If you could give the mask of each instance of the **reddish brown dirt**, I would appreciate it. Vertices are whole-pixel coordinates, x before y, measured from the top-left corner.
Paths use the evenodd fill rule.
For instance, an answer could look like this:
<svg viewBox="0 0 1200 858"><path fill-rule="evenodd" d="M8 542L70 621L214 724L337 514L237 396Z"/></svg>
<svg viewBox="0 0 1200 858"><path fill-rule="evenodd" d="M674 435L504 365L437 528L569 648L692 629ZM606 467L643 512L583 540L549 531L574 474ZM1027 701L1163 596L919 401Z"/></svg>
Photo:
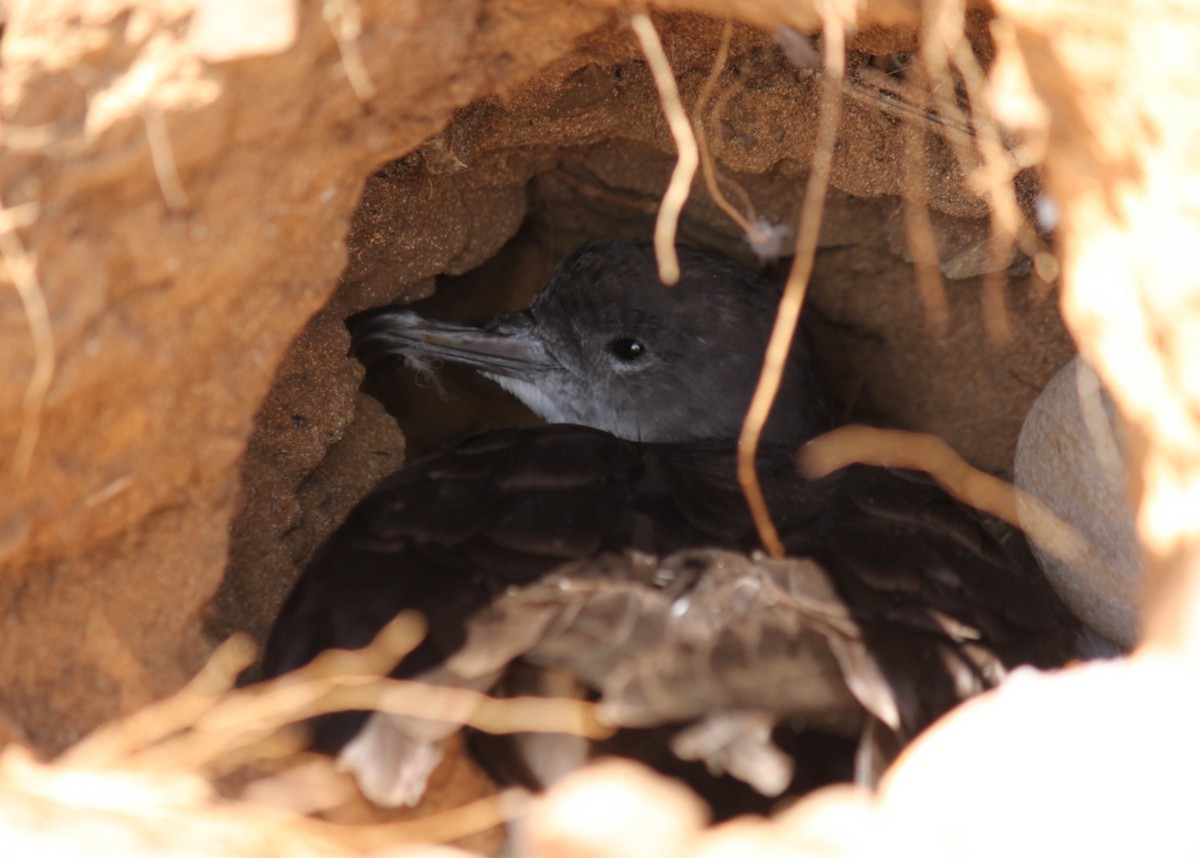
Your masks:
<svg viewBox="0 0 1200 858"><path fill-rule="evenodd" d="M40 746L60 747L100 720L139 705L178 685L205 658L214 634L242 628L261 634L306 555L366 488L403 459L403 439L379 408L356 393L361 371L345 355L344 316L370 305L428 294L434 277L465 273L494 255L523 225L527 262L520 278L531 287L576 240L597 235L647 235L674 151L648 73L624 22L606 8L522 2L444 4L426 13L404 13L391 4L361 4L363 31L340 48L314 6L301 7L296 40L282 52L209 62L185 15L152 5L135 9L113 1L74 18L29 5L13 13L5 39L8 154L0 170L4 205L36 204L37 215L17 236L36 262L37 284L48 305L57 362L40 412L22 411L35 351L14 292L3 293L4 371L11 392L0 411L0 445L14 451L23 425L40 429L31 461L2 498L0 708ZM985 468L1005 471L1020 416L1038 386L1069 351L1050 300L1034 303L1019 283L1011 296L1022 339L1006 349L983 348L974 280L952 282L953 336L943 343L925 337L907 263L894 251L899 187L895 120L848 102L813 297L830 375L855 412L908 427L938 431ZM723 171L745 185L761 214L790 218L814 137L814 79L789 65L768 35L741 26L712 103L721 105L712 145ZM691 103L710 68L721 25L702 17L676 16L659 22L686 101ZM981 234L983 205L962 190L945 146L931 142L931 201L970 233ZM746 256L738 234L698 186L680 231L683 239ZM375 94L360 101L344 72L357 50ZM126 73L139 69L157 82L140 90ZM493 265L494 284L517 276ZM216 606L204 608L224 576Z"/></svg>
<svg viewBox="0 0 1200 858"><path fill-rule="evenodd" d="M54 752L103 721L177 689L229 630L263 631L306 556L364 490L405 456L405 438L377 404L357 392L361 371L345 355L344 316L372 304L429 295L467 316L526 294L580 237L647 234L674 155L649 76L621 15L612 3L545 0L454 0L438 3L194 0L16 0L1 8L0 244L7 274L0 305L0 738ZM1142 535L1154 557L1158 638L1197 649L1197 524L1177 511L1195 507L1200 441L1195 239L1194 17L1181 6L998 0L1000 62L1028 69L1000 87L1004 117L1042 143L1049 186L1062 206L1066 309L1074 330L1134 423L1138 485L1148 497ZM983 334L976 277L946 282L952 323L944 340L927 336L897 215L902 150L897 120L848 100L811 297L811 319L832 384L851 415L940 434L980 467L1006 473L1019 421L1037 390L1073 349L1057 313L1059 296L1017 278L1007 291L1015 341L996 347ZM660 9L730 14L740 19L711 142L723 172L743 185L762 214L791 218L814 140L815 85L783 59L765 31L781 23L816 29L813 8L780 0L663 0ZM966 190L946 145L930 140L927 182L940 231L951 254L986 234L985 207ZM692 103L713 59L721 24L690 13L657 18L687 104ZM852 65L914 48L919 4L878 0L859 7ZM510 416L426 408L412 395L408 409L414 447ZM697 185L680 236L745 257L739 236ZM991 818L1027 790L1004 780L994 802L963 788L957 753L939 783L965 795ZM453 805L490 788L474 771L454 767L436 804ZM1059 799L1080 793L1067 778L1050 803L1065 831L1093 830L1094 807L1070 827ZM1017 771L1047 770L1046 755L1012 758ZM1112 742L1095 706L1080 718ZM1104 701L1149 699L1117 688ZM1155 771L1129 783L1166 783Z"/></svg>

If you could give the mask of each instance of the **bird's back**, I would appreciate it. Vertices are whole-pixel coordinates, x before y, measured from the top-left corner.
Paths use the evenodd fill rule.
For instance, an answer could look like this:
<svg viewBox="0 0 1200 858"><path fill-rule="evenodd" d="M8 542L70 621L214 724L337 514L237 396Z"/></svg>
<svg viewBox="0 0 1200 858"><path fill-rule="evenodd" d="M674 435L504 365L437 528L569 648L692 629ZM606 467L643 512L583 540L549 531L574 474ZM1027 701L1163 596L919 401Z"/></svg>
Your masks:
<svg viewBox="0 0 1200 858"><path fill-rule="evenodd" d="M727 651L694 670L746 674L728 687L813 681L811 700L830 700L832 682L860 722L864 711L887 722L903 740L965 697L992 685L1015 663L1057 664L1070 657L1073 623L1042 578L1020 534L955 502L922 476L856 466L814 482L797 475L789 447L764 447L758 465L770 505L791 556L815 561L807 566L752 557L757 538L736 478L733 444L640 444L582 427L561 424L486 432L399 471L376 488L327 542L298 582L273 629L263 664L266 677L298 668L324 649L362 647L401 610L415 609L428 616L430 635L393 673L413 677L437 668L465 645L472 622L495 621L495 605L554 579L556 588L539 590L538 610L557 611L557 643L546 642L541 657L601 687L597 665L656 657L666 666L679 642L680 606L707 599ZM630 595L625 620L644 622L656 641L630 639L601 650L562 626L564 616L587 618L607 589ZM797 639L782 641L785 629L818 623L822 610L840 614L834 625L851 631L821 638L827 650L806 675L796 658ZM698 676L672 693L700 695L695 700L670 700L638 718L663 720L731 703L704 697L707 678ZM328 718L319 725L317 746L334 751L358 729L362 715ZM721 604L745 586L765 588L773 614L746 612L731 604L723 622ZM742 701L743 706L786 706L803 717L805 694ZM726 551L736 552L746 585L712 571ZM526 614L516 627L525 635L531 621ZM676 568L678 572L656 578L656 570Z"/></svg>

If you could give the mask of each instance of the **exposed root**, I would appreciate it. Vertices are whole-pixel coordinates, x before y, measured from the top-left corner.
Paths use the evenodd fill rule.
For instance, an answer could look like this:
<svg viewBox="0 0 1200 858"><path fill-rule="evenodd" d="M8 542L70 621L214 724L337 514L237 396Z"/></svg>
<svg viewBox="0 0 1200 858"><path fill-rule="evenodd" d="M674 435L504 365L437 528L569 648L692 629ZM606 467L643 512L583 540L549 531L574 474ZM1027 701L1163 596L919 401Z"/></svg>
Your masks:
<svg viewBox="0 0 1200 858"><path fill-rule="evenodd" d="M656 30L648 14L639 12L631 15L631 24L638 38L652 73L668 125L678 150L678 158L658 213L654 238L661 282L670 285L679 282L680 270L675 245L675 240L679 218L689 193L699 162L698 146L680 97L676 81Z"/></svg>
<svg viewBox="0 0 1200 858"><path fill-rule="evenodd" d="M309 817L300 817L297 827L313 835L348 844L357 849L374 850L401 843L419 844L446 843L480 833L523 816L530 802L530 796L525 790L514 788L421 818L370 825L343 825Z"/></svg>
<svg viewBox="0 0 1200 858"><path fill-rule="evenodd" d="M173 211L181 211L188 206L188 197L177 168L170 139L162 113L148 106L140 114L145 126L154 170L160 189L169 208Z"/></svg>
<svg viewBox="0 0 1200 858"><path fill-rule="evenodd" d="M1012 331L1005 304L1007 281L1005 272L1014 247L1019 243L1030 258L1036 258L1042 249L1034 234L1025 223L1016 200L1013 179L1022 165L1004 143L986 101L987 82L983 71L965 38L965 7L960 0L931 0L923 9L921 52L936 108L950 128L970 128L972 132L965 140L961 134L946 135L967 183L988 205L991 217L988 270L983 275L981 300L985 327L992 342L1002 344L1012 341ZM956 101L951 64L959 73L969 100L970 120Z"/></svg>
<svg viewBox="0 0 1200 858"><path fill-rule="evenodd" d="M85 509L92 509L102 505L129 490L136 483L132 475L124 475L108 483L99 490L88 496L83 503Z"/></svg>
<svg viewBox="0 0 1200 858"><path fill-rule="evenodd" d="M853 425L834 430L805 445L797 456L798 465L807 478L816 479L854 463L924 471L955 498L1021 529L1043 549L1071 565L1085 556L1087 541L1078 531L1055 516L1044 504L1008 483L973 467L960 457L944 440L932 435Z"/></svg>
<svg viewBox="0 0 1200 858"><path fill-rule="evenodd" d="M425 624L413 614L398 616L365 650L327 652L295 673L247 689L231 690L238 674L254 659L250 639L238 635L219 647L203 670L181 692L100 728L49 764L36 761L26 747L14 743L0 752L0 798L60 812L66 802L81 827L136 829L148 839L179 836L179 824L227 846L213 849L213 854L328 854L379 848L398 842L446 842L491 828L524 813L528 797L522 790L511 790L424 818L370 825L343 825L306 816L276 800L270 808L250 800L220 798L214 790L212 779L249 765L293 755L301 746L298 732L279 732L286 725L318 714L350 708L364 708L449 721L498 732L553 731L603 738L612 732L595 721L593 705L577 700L520 699L500 700L461 690L377 678L422 639ZM247 795L272 793L271 782L287 778L288 771L251 781L244 789ZM265 841L279 847L279 851L262 850Z"/></svg>
<svg viewBox="0 0 1200 858"><path fill-rule="evenodd" d="M707 134L704 124L704 112L727 62L733 25L731 20L727 20L724 26L717 54L712 68L698 95L692 117L698 148L703 176L710 196L714 202L742 231L753 248L767 248L772 244L773 234L760 224L748 195L740 185L730 179L725 179L737 193L748 214L744 215L726 197L719 186L720 177L708 146Z"/></svg>
<svg viewBox="0 0 1200 858"><path fill-rule="evenodd" d="M322 4L322 14L337 43L344 72L350 85L359 101L366 103L372 101L376 97L377 91L363 61L358 41L362 33L361 11L355 0L325 0Z"/></svg>
<svg viewBox="0 0 1200 858"><path fill-rule="evenodd" d="M762 431L781 383L787 357L797 326L809 279L812 272L832 166L836 137L841 118L845 64L845 23L853 11L840 9L832 0L816 3L824 23L824 89L820 106L815 149L798 226L795 255L766 352L763 370L742 429L738 449L738 476L763 546L771 556L780 557L784 554L783 546L767 506L755 468L755 458Z"/></svg>
<svg viewBox="0 0 1200 858"><path fill-rule="evenodd" d="M926 8L927 19L922 34L922 56L925 61L925 74L918 67L909 71L919 82L906 82L869 67L857 68L847 80L846 96L904 121L905 164L903 177L906 237L915 261L917 285L926 310L927 324L932 332L943 333L947 324L944 289L937 267L937 246L926 209L924 130L938 135L949 143L969 186L988 204L991 220L986 271L982 279L981 298L985 327L992 342L1010 342L1012 335L1005 303L1007 280L1004 273L1015 245L1033 260L1041 283L1051 282L1057 275L1056 265L1038 235L1030 228L1017 204L1013 183L1016 173L1034 164L1028 151L1003 139L986 103L986 77L963 34L964 9L952 0L941 0ZM951 62L960 75L969 97L969 116L957 103ZM929 94L934 94L934 108L930 108Z"/></svg>
<svg viewBox="0 0 1200 858"><path fill-rule="evenodd" d="M21 300L34 351L34 366L23 397L21 426L13 456L11 470L21 480L28 474L40 432L45 399L53 379L56 366L55 344L46 300L37 275L35 258L24 246L17 234L17 230L33 223L38 214L38 207L32 204L6 209L0 200L0 250L8 275Z"/></svg>
<svg viewBox="0 0 1200 858"><path fill-rule="evenodd" d="M924 308L926 328L933 336L943 337L948 330L949 314L946 292L939 267L937 240L928 207L926 169L925 126L912 117L906 119L901 131L904 150L904 165L902 177L904 194L903 213L907 244L912 253L917 287ZM926 91L923 87L905 87L906 95L915 100L911 106L917 111L917 115L924 115L927 100Z"/></svg>
<svg viewBox="0 0 1200 858"><path fill-rule="evenodd" d="M592 705L577 700L513 699L499 700L469 690L379 678L422 639L425 624L412 615L401 615L382 631L372 645L360 651L328 651L294 673L237 692L228 691L235 677L253 658L248 639L234 637L217 651L207 667L180 693L99 730L66 752L60 760L69 765L114 765L141 770L199 769L216 765L230 753L252 758L262 746L273 757L279 730L289 724L329 712L366 709L468 725L490 732L507 733L535 730L572 733L598 739L611 733L594 718Z"/></svg>

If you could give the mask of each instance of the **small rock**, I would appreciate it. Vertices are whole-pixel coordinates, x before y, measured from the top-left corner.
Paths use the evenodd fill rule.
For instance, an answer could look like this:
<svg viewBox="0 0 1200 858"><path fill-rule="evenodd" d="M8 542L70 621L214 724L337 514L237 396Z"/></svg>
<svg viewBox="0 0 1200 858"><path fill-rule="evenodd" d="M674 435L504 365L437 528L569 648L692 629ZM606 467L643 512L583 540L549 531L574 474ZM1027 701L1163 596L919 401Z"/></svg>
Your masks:
<svg viewBox="0 0 1200 858"><path fill-rule="evenodd" d="M1077 356L1056 373L1028 413L1019 438L1015 464L1015 485L1044 503L1054 514L1077 530L1092 544L1082 557L1069 564L1034 545L1033 549L1052 584L1074 613L1098 633L1123 648L1131 648L1137 636L1143 574L1133 512L1126 486L1126 456L1120 414L1094 371ZM1027 504L1019 504L1023 520L1032 513Z"/></svg>

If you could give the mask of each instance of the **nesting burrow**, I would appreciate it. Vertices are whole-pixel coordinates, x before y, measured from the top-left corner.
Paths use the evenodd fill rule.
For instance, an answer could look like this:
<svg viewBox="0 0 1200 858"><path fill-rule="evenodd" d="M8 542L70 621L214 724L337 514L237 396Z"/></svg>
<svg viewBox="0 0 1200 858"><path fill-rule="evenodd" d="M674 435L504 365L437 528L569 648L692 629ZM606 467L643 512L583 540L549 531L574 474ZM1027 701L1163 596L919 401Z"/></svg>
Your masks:
<svg viewBox="0 0 1200 858"><path fill-rule="evenodd" d="M433 314L474 321L524 304L560 258L587 237L649 237L677 156L657 88L625 14L600 4L454 2L427 9L373 1L238 11L239 3L137 4L108 0L82 11L17 4L3 37L6 159L0 165L5 260L14 286L0 300L6 386L0 436L14 481L0 499L0 735L58 752L101 723L175 691L232 631L262 638L308 556L369 487L411 456L479 428L533 419L487 383L463 374L446 380L452 402L396 369L371 378L368 391L388 390L388 410L362 389L363 369L346 355L345 317L371 306L428 299ZM957 132L894 86L919 45L919 14L866 6L847 48L847 86L806 311L824 373L847 419L937 434L979 469L1010 478L1017 433L1033 399L1076 349L1062 322L1056 272L1016 252L999 259L989 249L994 213L965 179ZM739 4L722 65L723 21L686 11L654 16L685 106L698 122L722 190L746 217L794 229L814 153L821 96L820 38L776 38L779 25L819 32L817 15ZM719 250L782 279L788 259L761 262L697 175L677 232L680 241ZM915 195L937 248L939 292L918 281L905 203ZM969 48L986 71L995 53L987 12L965 17ZM1015 203L1031 217L1040 189L1032 168L1015 176ZM982 285L1000 283L1008 337L999 337ZM1144 422L1135 433L1139 453L1157 436ZM487 783L468 771L462 790L487 793ZM1027 243L1054 253L1048 235Z"/></svg>
<svg viewBox="0 0 1200 858"><path fill-rule="evenodd" d="M362 371L346 357L345 317L373 305L432 297L421 307L437 316L480 322L498 312L523 308L557 262L587 237L649 237L676 159L657 89L625 22L617 20L582 39L576 54L506 97L480 100L460 110L444 131L368 176L347 239L350 260L334 297L293 344L259 415L242 472L246 503L234 521L231 565L213 618L214 628L263 630L310 552L373 481L402 463L405 445L373 399L354 394ZM982 469L1009 476L1021 419L1049 376L1073 354L1052 290L1018 253L1005 269L1007 314L1016 338L1006 344L989 340L980 294L980 276L988 267L988 207L963 189L959 165L936 120L925 126L931 216L942 247L946 325L938 331L914 281L901 201L904 123L886 111L895 96L858 84L871 98L846 103L806 318L817 341L822 367L846 418L939 434ZM820 84L811 67L797 68L772 35L742 25L733 29L727 62L705 94L704 124L725 191L749 217L793 232L816 133ZM394 365L381 367L366 385L397 417L415 453L427 452L472 430L528 422L533 418L489 382L456 372L440 391ZM663 35L685 104L695 104L713 74L723 23L683 14L662 20ZM699 177L677 233L680 241L721 251L782 278L791 255L770 264L757 259L741 228L716 206ZM853 52L850 70L856 79L872 81L912 60L899 39L888 53ZM313 444L321 436L336 438L331 447Z"/></svg>

